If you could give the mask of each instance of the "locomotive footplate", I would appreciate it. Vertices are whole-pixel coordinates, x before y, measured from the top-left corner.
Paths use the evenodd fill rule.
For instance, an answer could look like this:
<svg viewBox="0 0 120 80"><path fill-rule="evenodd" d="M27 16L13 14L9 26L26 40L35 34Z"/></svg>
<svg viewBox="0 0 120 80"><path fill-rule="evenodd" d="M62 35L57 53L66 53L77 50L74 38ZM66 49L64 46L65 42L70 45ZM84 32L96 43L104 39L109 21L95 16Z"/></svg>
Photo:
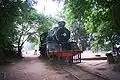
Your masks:
<svg viewBox="0 0 120 80"><path fill-rule="evenodd" d="M74 51L64 52L49 52L49 55L55 56L59 58L59 57L62 58L66 58L67 62L74 63L81 63L81 55L82 51L76 50L78 51Z"/></svg>
<svg viewBox="0 0 120 80"><path fill-rule="evenodd" d="M63 56L72 56L74 54L71 52L49 52L50 55Z"/></svg>

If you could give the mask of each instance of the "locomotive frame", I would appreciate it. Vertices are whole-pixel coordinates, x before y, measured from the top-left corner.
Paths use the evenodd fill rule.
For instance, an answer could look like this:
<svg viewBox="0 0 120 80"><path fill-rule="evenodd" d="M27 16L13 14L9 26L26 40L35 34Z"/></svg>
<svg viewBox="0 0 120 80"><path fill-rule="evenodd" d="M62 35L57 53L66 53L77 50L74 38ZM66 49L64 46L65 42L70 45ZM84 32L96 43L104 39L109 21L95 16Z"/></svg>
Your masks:
<svg viewBox="0 0 120 80"><path fill-rule="evenodd" d="M58 27L54 27L53 29L48 32L44 32L44 33L40 35L40 43L39 50L42 56L45 57L46 57L53 61L58 61L63 63L65 62L69 63L73 63L74 61L77 62L81 62L81 55L82 51L80 51L80 49L78 47L76 42L73 42L69 41L70 37L70 31L66 28L65 27L65 22L63 21L58 22L59 26Z"/></svg>

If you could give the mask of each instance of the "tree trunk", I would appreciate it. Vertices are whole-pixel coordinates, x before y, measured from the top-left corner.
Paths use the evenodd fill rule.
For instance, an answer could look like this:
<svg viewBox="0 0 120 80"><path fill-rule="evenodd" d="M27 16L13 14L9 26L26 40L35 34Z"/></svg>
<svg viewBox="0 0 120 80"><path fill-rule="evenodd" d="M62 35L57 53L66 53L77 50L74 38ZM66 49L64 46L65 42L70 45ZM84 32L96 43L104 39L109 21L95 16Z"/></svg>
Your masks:
<svg viewBox="0 0 120 80"><path fill-rule="evenodd" d="M22 51L22 46L18 46L18 57L22 58L22 54L21 49Z"/></svg>
<svg viewBox="0 0 120 80"><path fill-rule="evenodd" d="M4 59L5 57L4 53L2 49L0 49L0 64L3 64L4 63Z"/></svg>
<svg viewBox="0 0 120 80"><path fill-rule="evenodd" d="M112 13L113 23L113 27L115 28L119 35L120 35L120 30L119 32L120 28L120 9L119 0L117 4L117 0L115 0L113 3L112 9Z"/></svg>
<svg viewBox="0 0 120 80"><path fill-rule="evenodd" d="M119 32L120 28L120 7L119 2L120 1L116 0L114 2L113 0L112 12L113 24L113 26L116 30L118 34L119 36L120 34L120 30ZM117 51L117 55L120 56L118 52L118 48Z"/></svg>

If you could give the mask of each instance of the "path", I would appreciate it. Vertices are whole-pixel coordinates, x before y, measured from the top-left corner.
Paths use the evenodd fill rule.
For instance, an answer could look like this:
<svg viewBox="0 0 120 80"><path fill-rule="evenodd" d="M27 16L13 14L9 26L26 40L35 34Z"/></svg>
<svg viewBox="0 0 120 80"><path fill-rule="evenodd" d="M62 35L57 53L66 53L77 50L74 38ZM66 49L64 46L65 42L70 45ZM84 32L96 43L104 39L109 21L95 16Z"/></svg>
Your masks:
<svg viewBox="0 0 120 80"><path fill-rule="evenodd" d="M47 65L48 61L47 62L41 59L35 58L24 58L22 61L16 62L9 64L0 66L0 78L4 76L5 79L4 80L76 80L76 78L64 70L61 69L49 64L48 63ZM84 72L79 69L80 74L82 74L82 75L78 77L82 78L80 80L104 80L102 79L101 79L98 77L94 75L87 73ZM3 80L3 79L4 78L0 79L1 80Z"/></svg>

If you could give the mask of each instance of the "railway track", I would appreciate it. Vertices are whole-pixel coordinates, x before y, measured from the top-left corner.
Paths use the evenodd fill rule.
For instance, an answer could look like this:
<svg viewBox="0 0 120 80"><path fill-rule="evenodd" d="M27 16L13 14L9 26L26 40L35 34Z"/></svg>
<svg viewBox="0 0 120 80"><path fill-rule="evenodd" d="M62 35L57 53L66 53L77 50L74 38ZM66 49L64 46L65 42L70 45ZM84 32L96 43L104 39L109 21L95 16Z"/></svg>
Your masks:
<svg viewBox="0 0 120 80"><path fill-rule="evenodd" d="M60 68L61 68L65 71L70 74L70 76L74 77L76 80L111 80L105 77L103 77L98 74L90 72L79 67L75 65L68 66L66 65L61 65Z"/></svg>

